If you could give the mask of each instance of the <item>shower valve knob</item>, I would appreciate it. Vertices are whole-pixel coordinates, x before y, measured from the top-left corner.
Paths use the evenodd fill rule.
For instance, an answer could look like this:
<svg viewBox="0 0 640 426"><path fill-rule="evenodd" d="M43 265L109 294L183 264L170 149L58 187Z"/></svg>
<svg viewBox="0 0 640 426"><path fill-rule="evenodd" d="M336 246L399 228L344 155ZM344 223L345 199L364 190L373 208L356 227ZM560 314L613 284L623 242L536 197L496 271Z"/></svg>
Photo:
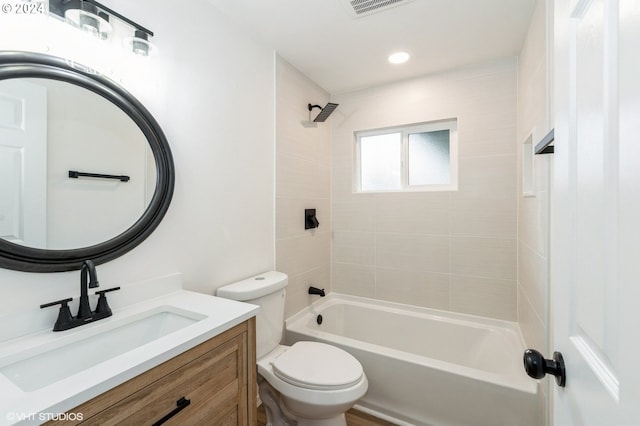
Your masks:
<svg viewBox="0 0 640 426"><path fill-rule="evenodd" d="M532 349L526 349L524 353L523 360L525 370L529 376L535 379L541 379L547 374L551 374L555 376L556 382L560 387L564 387L566 383L566 371L564 361L561 352L554 352L553 359L545 359L541 353Z"/></svg>

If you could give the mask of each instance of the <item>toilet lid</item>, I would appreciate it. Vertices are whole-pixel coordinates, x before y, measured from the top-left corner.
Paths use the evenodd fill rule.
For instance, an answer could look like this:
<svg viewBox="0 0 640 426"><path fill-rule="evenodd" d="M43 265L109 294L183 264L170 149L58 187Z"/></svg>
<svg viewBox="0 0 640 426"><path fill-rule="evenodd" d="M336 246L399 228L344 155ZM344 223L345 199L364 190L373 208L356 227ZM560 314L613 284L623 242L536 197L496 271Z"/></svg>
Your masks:
<svg viewBox="0 0 640 426"><path fill-rule="evenodd" d="M352 386L361 380L363 373L362 367L356 358L343 350L333 346L316 342L303 341L295 343L285 352L276 358L272 364L275 375L284 381L299 387L310 389L329 390L340 389Z"/></svg>

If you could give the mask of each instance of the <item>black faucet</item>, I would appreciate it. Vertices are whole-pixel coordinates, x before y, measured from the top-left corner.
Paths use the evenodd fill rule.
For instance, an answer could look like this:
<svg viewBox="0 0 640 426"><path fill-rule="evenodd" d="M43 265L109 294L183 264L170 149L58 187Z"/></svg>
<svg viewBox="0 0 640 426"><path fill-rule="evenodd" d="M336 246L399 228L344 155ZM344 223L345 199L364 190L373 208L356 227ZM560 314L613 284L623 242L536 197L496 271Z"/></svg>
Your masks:
<svg viewBox="0 0 640 426"><path fill-rule="evenodd" d="M54 325L53 331L61 331L73 328L111 316L112 312L107 302L105 293L121 289L118 287L95 292L99 297L96 310L92 311L89 303L88 288L97 288L99 285L96 269L94 264L90 259L83 262L81 270L81 293L78 312L74 318L71 314L67 303L73 300L72 298L57 301L41 305L40 308L44 308L57 305L61 305L57 320Z"/></svg>
<svg viewBox="0 0 640 426"><path fill-rule="evenodd" d="M90 307L88 295L88 288L94 288L99 287L99 283L97 279L97 274L95 266L91 260L85 260L82 265L81 272L81 294L79 302L79 307L77 317L78 319L82 319L91 317L93 313Z"/></svg>
<svg viewBox="0 0 640 426"><path fill-rule="evenodd" d="M310 286L308 290L308 294L313 295L318 295L322 297L325 297L325 293L324 289L320 289L312 286Z"/></svg>

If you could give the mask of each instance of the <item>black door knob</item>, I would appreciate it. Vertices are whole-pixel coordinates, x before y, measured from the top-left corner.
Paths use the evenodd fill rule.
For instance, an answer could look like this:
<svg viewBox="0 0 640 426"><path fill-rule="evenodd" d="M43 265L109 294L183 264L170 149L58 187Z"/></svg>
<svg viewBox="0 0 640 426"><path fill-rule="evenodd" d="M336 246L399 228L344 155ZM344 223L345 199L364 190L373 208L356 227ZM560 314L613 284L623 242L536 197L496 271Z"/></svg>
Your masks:
<svg viewBox="0 0 640 426"><path fill-rule="evenodd" d="M526 349L523 358L525 370L530 377L537 379L541 379L547 374L551 374L555 376L556 382L559 386L564 387L566 383L566 371L564 361L561 352L554 352L553 359L545 359L541 353L532 349Z"/></svg>

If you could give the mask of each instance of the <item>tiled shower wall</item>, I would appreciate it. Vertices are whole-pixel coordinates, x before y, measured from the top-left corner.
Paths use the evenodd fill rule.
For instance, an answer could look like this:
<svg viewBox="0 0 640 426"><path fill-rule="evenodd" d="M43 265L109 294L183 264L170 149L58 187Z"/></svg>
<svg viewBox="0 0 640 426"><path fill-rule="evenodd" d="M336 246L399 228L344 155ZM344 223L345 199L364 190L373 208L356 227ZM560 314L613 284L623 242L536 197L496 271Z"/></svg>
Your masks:
<svg viewBox="0 0 640 426"><path fill-rule="evenodd" d="M310 285L330 290L330 122L320 123L317 128L304 128L300 121L309 120L308 103L324 106L330 96L287 62L278 57L276 61L276 269L289 275L286 304L285 318L306 307L310 300L307 290ZM315 230L304 230L304 210L308 208L315 208L320 226ZM320 111L314 108L312 118Z"/></svg>
<svg viewBox="0 0 640 426"><path fill-rule="evenodd" d="M499 61L335 96L331 100L340 104L332 123L331 201L332 213L332 289L337 292L509 320L517 320L517 162L516 158L517 106L517 62L514 57ZM375 194L353 193L353 174L354 131L439 120L458 118L459 190L450 192L381 193Z"/></svg>
<svg viewBox="0 0 640 426"><path fill-rule="evenodd" d="M550 349L548 344L549 308L549 270L550 182L552 162L552 155L534 155L532 167L533 175L531 190L527 196L522 195L523 178L519 177L518 226L518 321L527 346L549 355ZM537 0L535 6L528 32L519 57L518 110L519 116L518 134L519 170L522 171L524 141L531 136L534 145L553 127L551 109L551 94L548 73L550 67L547 54L548 44L548 2L544 0ZM546 399L550 394L549 387L553 381L540 381L540 414L541 424L545 424L548 413L546 409Z"/></svg>
<svg viewBox="0 0 640 426"><path fill-rule="evenodd" d="M526 343L531 347L547 353L547 334L549 275L549 259L550 171L552 155L534 155L533 162L533 182L531 194L522 196L522 178L519 177L519 198L518 285L519 321ZM544 0L537 0L527 37L520 55L519 68L519 117L518 142L519 154L524 148L523 143L530 135L534 145L552 128L551 117L548 111L546 32L546 9ZM519 155L519 169L522 170L522 156Z"/></svg>

